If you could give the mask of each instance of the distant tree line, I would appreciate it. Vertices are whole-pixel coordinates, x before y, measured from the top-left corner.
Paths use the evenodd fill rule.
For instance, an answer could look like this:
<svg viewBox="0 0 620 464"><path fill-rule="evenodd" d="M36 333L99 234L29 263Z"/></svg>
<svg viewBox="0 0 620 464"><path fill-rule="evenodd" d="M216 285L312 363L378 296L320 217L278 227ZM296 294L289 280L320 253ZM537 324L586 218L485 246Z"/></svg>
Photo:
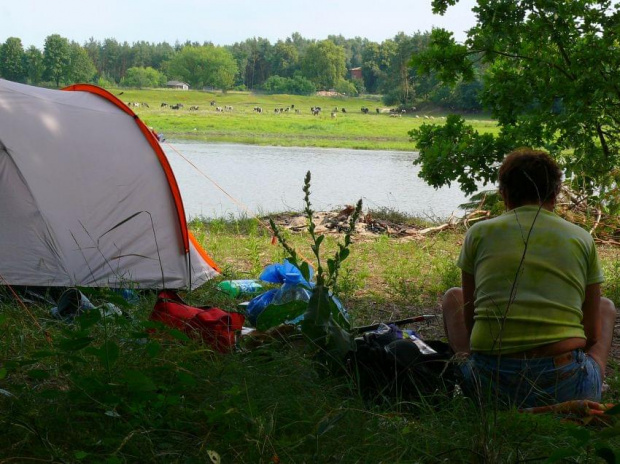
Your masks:
<svg viewBox="0 0 620 464"><path fill-rule="evenodd" d="M478 94L482 88L482 70L474 65L476 72L473 79L467 82L462 81L450 86L443 85L434 74L420 73L411 64L412 56L428 50L431 34L419 32L410 36L402 33L381 43L358 37L347 39L340 35L331 35L320 41L303 38L298 32L273 44L265 38L253 38L227 46L191 42L170 44L140 41L131 44L107 38L102 42L92 38L82 45L56 34L47 37L42 51L33 46L24 50L20 38L10 37L0 46L0 77L14 81L58 87L78 82L91 82L106 87L164 87L169 80L185 81L193 89L249 90L273 93L311 94L319 90L334 90L340 93L354 96L362 93L381 94L385 104L406 108L428 103L451 110L476 111L480 109ZM359 67L361 72L350 71Z"/></svg>

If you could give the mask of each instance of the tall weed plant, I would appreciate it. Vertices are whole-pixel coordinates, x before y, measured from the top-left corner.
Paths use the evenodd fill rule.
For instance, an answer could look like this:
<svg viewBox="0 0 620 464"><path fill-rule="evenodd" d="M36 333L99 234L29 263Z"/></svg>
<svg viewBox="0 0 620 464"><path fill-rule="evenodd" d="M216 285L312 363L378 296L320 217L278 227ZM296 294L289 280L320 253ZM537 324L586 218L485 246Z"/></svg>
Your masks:
<svg viewBox="0 0 620 464"><path fill-rule="evenodd" d="M337 243L338 249L331 258L324 259L321 255L321 245L326 236L316 234L316 226L313 219L314 212L310 200L311 174L308 170L304 180L304 212L308 221L307 228L311 241L310 248L314 256L316 265L316 283L312 290L311 297L301 325L302 332L313 344L334 361L342 361L347 353L356 349L352 337L348 330L350 326L349 322L343 315L334 299L333 291L337 284L338 277L343 263L350 253L351 238L362 209L362 203L360 199L349 219L349 225L344 236L344 243ZM287 259L298 268L306 281L310 281L310 264L306 259L301 259L296 250L290 245L271 218L270 224L275 236L289 255Z"/></svg>

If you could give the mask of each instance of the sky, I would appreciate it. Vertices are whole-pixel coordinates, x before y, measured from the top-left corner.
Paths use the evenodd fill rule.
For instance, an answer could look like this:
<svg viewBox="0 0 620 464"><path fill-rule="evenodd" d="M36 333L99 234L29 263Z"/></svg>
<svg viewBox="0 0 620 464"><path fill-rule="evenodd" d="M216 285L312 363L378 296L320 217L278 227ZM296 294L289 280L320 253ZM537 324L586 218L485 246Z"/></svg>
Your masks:
<svg viewBox="0 0 620 464"><path fill-rule="evenodd" d="M471 9L476 0L461 0L456 6L449 8L446 16L432 15L431 0L183 0L53 0L0 0L0 43L11 37L19 37L25 49L32 45L42 50L46 36L57 34L83 45L91 37L99 41L110 38L131 44L141 40L153 43L166 42L173 45L177 42L211 42L217 45L229 45L255 37L267 38L272 44L298 31L304 38L323 40L330 34L342 35L346 38L363 37L375 42L381 42L403 32L409 35L419 31L429 31L434 27L442 27L454 32L456 40L465 40L465 31L474 25L475 19Z"/></svg>

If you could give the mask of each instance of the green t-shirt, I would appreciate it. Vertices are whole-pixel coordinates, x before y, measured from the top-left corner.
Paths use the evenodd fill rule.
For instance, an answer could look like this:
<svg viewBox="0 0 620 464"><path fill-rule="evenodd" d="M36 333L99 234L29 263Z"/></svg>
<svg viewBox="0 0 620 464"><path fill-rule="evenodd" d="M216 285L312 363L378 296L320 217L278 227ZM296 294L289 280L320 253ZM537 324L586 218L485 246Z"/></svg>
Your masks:
<svg viewBox="0 0 620 464"><path fill-rule="evenodd" d="M527 350L572 337L585 338L582 309L586 286L604 281L593 238L588 232L545 209L529 205L513 209L493 219L478 223L468 230L457 264L465 272L475 276L475 308L474 325L470 341L472 351L508 354Z"/></svg>

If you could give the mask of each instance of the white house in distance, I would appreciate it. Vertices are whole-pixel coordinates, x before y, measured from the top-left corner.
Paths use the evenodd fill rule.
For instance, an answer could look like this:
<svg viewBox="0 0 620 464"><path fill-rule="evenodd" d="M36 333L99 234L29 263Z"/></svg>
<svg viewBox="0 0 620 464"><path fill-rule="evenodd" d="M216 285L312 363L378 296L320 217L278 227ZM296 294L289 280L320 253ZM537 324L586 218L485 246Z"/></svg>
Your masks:
<svg viewBox="0 0 620 464"><path fill-rule="evenodd" d="M189 85L186 83L174 80L173 80L166 82L166 87L181 90L189 90Z"/></svg>

